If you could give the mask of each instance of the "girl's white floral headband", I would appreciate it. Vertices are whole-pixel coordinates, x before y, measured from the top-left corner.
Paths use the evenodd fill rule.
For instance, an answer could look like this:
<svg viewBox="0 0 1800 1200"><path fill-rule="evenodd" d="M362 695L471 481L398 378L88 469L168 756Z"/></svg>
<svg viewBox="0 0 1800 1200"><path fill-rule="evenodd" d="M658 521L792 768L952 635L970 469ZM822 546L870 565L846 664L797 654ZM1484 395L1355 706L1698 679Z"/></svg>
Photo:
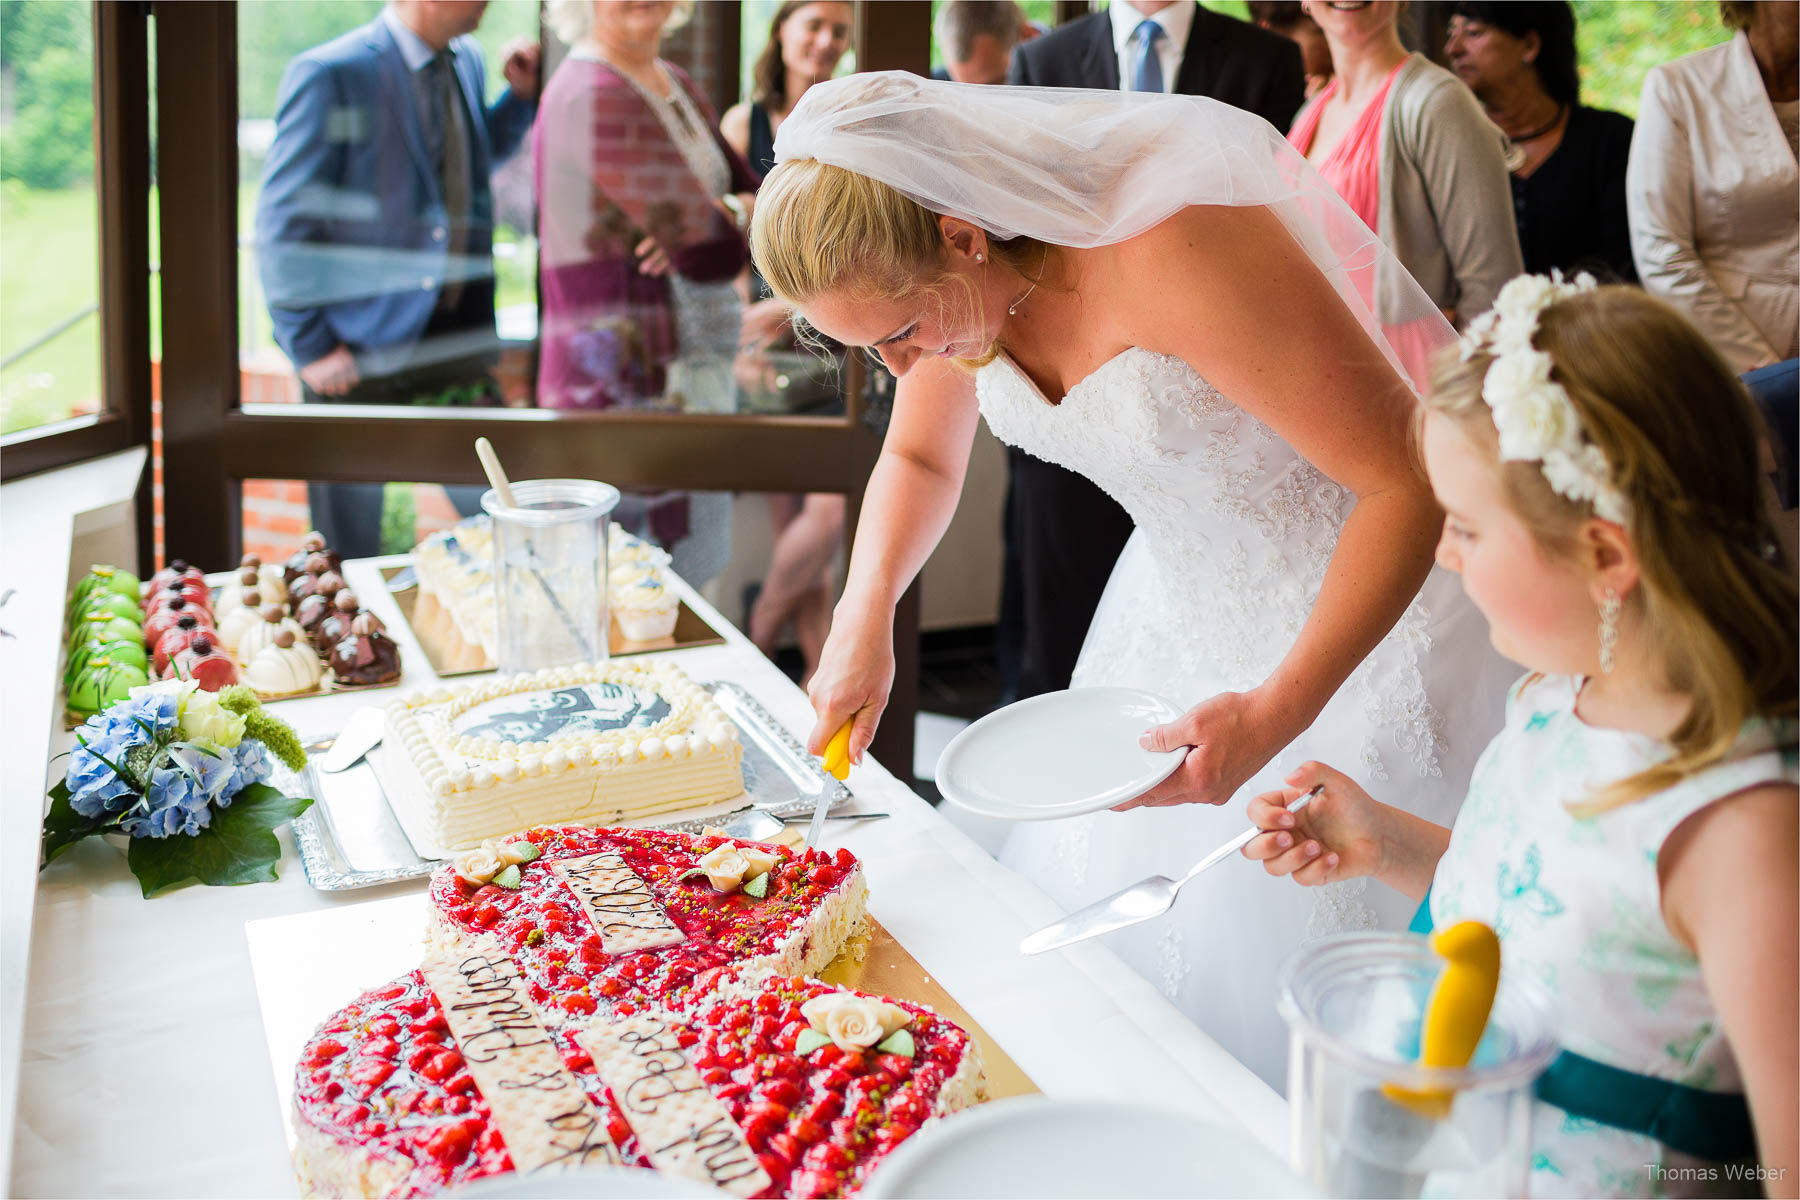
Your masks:
<svg viewBox="0 0 1800 1200"><path fill-rule="evenodd" d="M1484 351L1493 358L1484 376L1482 395L1492 412L1502 461L1537 462L1553 490L1572 501L1591 503L1597 516L1626 525L1631 511L1625 497L1612 482L1606 456L1584 434L1577 411L1563 386L1551 378L1554 360L1532 344L1541 311L1551 304L1595 288L1593 276L1583 273L1566 282L1558 271L1549 276L1522 275L1505 284L1491 309L1474 320L1460 342L1463 362Z"/></svg>

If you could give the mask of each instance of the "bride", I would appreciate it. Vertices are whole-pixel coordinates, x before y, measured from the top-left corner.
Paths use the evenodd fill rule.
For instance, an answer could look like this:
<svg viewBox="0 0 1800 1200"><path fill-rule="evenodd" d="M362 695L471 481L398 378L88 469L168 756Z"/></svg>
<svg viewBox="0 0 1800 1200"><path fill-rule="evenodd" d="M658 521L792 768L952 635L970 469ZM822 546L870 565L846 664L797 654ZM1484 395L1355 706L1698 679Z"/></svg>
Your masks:
<svg viewBox="0 0 1800 1200"><path fill-rule="evenodd" d="M1307 759L1355 762L1417 814L1447 824L1462 796L1475 753L1498 727L1506 670L1452 579L1431 567L1439 513L1410 447L1421 362L1402 362L1394 346L1443 347L1455 338L1439 312L1305 162L1261 119L1209 100L1179 96L960 86L882 72L815 86L783 125L753 219L752 251L765 279L823 335L877 352L900 381L893 420L867 491L845 588L811 691L815 751L854 713L853 760L868 747L892 686L892 611L952 515L979 413L1002 440L1087 475L1123 505L1138 526L1114 571L1080 657L1074 684L1142 686L1188 708L1181 720L1148 732L1151 748L1193 747L1170 780L1112 813L1019 828L1002 857L1071 908L1153 873L1175 875L1246 823L1236 797L1268 788ZM1410 907L1349 882L1307 892L1273 887L1246 864L1226 864L1189 888L1168 918L1108 937L1108 943L1226 1048L1280 1089L1286 1048L1273 983L1279 963L1308 937L1351 928L1404 928Z"/></svg>

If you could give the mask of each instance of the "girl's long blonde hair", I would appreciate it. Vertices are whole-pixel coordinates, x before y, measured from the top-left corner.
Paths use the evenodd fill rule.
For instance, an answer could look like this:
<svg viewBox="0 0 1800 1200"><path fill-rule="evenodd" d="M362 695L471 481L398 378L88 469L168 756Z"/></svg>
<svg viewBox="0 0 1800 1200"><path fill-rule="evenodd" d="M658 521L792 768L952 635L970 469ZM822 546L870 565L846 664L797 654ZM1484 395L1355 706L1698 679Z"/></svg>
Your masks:
<svg viewBox="0 0 1800 1200"><path fill-rule="evenodd" d="M1621 649L1656 655L1671 685L1691 699L1690 711L1670 737L1675 753L1662 763L1606 787L1579 807L1586 813L1602 811L1663 790L1726 757L1748 717L1792 718L1800 704L1796 619L1800 596L1764 506L1756 419L1746 390L1703 336L1674 309L1634 288L1612 285L1561 300L1542 311L1533 344L1554 360L1553 377L1565 388L1589 437L1604 452L1613 481L1632 506L1628 532L1640 564L1640 584L1625 601L1641 613L1641 645ZM1549 554L1572 554L1577 529L1594 514L1589 504L1570 501L1552 490L1536 462L1498 462L1498 438L1481 387L1492 357L1480 352L1464 363L1450 354L1440 362L1427 405L1493 451L1507 500Z"/></svg>

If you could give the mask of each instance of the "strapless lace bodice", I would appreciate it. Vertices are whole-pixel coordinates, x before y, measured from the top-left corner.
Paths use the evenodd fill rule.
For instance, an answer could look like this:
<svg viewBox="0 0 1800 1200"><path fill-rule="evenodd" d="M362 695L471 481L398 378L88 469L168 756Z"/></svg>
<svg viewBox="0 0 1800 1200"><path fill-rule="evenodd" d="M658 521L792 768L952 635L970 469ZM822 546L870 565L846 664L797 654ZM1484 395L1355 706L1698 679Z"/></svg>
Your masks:
<svg viewBox="0 0 1800 1200"><path fill-rule="evenodd" d="M1011 361L1001 357L978 372L976 387L982 413L995 435L1029 453L1088 476L1132 516L1177 606L1194 615L1181 637L1236 689L1253 686L1267 676L1295 640L1314 604L1342 524L1355 499L1306 461L1264 423L1235 406L1181 359L1133 348L1106 362L1053 406Z"/></svg>

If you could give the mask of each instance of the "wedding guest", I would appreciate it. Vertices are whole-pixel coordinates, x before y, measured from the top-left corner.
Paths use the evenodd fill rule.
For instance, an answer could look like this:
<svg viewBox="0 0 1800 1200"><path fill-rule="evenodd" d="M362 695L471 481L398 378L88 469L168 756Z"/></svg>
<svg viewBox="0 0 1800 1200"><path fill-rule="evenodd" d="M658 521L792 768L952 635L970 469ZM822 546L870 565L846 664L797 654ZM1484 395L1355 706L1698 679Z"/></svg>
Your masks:
<svg viewBox="0 0 1800 1200"><path fill-rule="evenodd" d="M1288 38L1300 46L1306 82L1306 96L1310 98L1328 83L1333 73L1330 49L1320 28L1305 11L1299 0L1248 0L1247 7L1251 20L1259 27Z"/></svg>
<svg viewBox="0 0 1800 1200"><path fill-rule="evenodd" d="M794 494L774 493L767 497L775 536L769 566L748 612L746 633L761 651L773 658L783 632L791 621L802 658L802 680L810 679L829 629L834 587L834 561L843 539L847 497L832 493ZM730 108L720 122L725 137L760 175L774 167L774 134L809 87L832 76L849 45L853 7L843 0L786 0L775 11L767 41L752 70L753 98ZM793 348L790 307L772 296L752 267L750 281L752 302L745 313L742 354L758 374L774 375L765 356L774 347ZM842 360L841 348L817 349L821 378L835 383Z"/></svg>
<svg viewBox="0 0 1800 1200"><path fill-rule="evenodd" d="M940 8L934 23L934 35L945 56L944 66L932 77L961 83L998 84L1006 82L1013 50L1022 41L1030 40L1039 35L1015 0L948 0Z"/></svg>
<svg viewBox="0 0 1800 1200"><path fill-rule="evenodd" d="M711 107L683 71L660 57L661 38L679 9L675 3L609 3L604 0L552 0L546 18L570 52L548 82L533 137L534 175L539 203L541 322L538 405L557 408L655 407L687 412L731 412L737 407L733 369L743 305L733 281L749 260L743 231L758 180L720 133ZM625 499L614 518L671 550L676 571L695 584L710 579L730 560L730 496L669 492Z"/></svg>
<svg viewBox="0 0 1800 1200"><path fill-rule="evenodd" d="M1455 76L1403 47L1397 29L1399 2L1382 0L1347 9L1321 0L1306 0L1305 6L1331 45L1334 79L1297 116L1287 139L1312 162L1456 326L1490 307L1502 284L1524 269L1512 215L1505 140ZM1363 275L1361 285L1373 287L1379 312L1397 280Z"/></svg>
<svg viewBox="0 0 1800 1200"><path fill-rule="evenodd" d="M1185 0L1114 0L1107 9L1071 20L1015 50L1006 82L1017 85L1084 88L1206 96L1256 114L1285 130L1306 96L1299 48L1290 40ZM1028 696L1067 687L1108 576L1130 534L1133 522L1116 500L1076 473L1009 447L1008 553L1017 555L1020 570L1003 584L1002 609L1022 611L1022 663L1017 695Z"/></svg>
<svg viewBox="0 0 1800 1200"><path fill-rule="evenodd" d="M1549 994L1561 1052L1535 1084L1529 1196L1698 1195L1729 1191L1791 1196L1800 1167L1796 979L1800 958L1796 737L1796 588L1761 504L1754 423L1743 388L1709 341L1671 306L1624 285L1589 290L1528 276L1510 284L1468 361L1446 358L1426 407L1421 439L1426 469L1446 516L1437 555L1487 619L1494 644L1529 672L1509 690L1506 727L1486 749L1453 829L1379 803L1339 769L1308 761L1250 805L1250 820L1264 831L1243 853L1309 887L1370 876L1421 905L1413 928L1443 930L1478 920L1500 935L1504 981L1529 981ZM1514 368L1531 355L1549 356L1549 374ZM1316 784L1325 789L1298 814L1286 807Z"/></svg>
<svg viewBox="0 0 1800 1200"><path fill-rule="evenodd" d="M1580 99L1575 17L1567 0L1498 3L1490 0L1458 0L1450 5L1446 52L1454 72L1476 94L1487 114L1520 152L1511 171L1513 210L1526 271L1537 273L1590 271L1602 277L1627 282L1636 281L1625 204L1625 176L1633 123L1621 114L1583 106Z"/></svg>
<svg viewBox="0 0 1800 1200"><path fill-rule="evenodd" d="M1627 174L1627 200L1634 256L1643 287L1680 308L1715 344L1735 370L1743 372L1800 355L1800 174L1796 168L1796 145L1800 143L1800 50L1797 46L1797 4L1790 0L1751 4L1725 1L1720 6L1722 18L1735 32L1729 41L1652 69L1645 78Z"/></svg>
<svg viewBox="0 0 1800 1200"><path fill-rule="evenodd" d="M532 120L537 92L538 48L522 41L509 46L504 71L509 88L489 104L482 51L473 37L487 4L465 0L394 0L372 21L295 57L284 70L277 101L274 138L264 163L254 222L259 269L275 339L295 366L306 403L445 403L451 397L498 404L498 389L488 371L499 349L495 328L491 172L520 146ZM380 554L383 484L308 484L312 522L343 556ZM464 516L479 511L480 488L451 488L450 497Z"/></svg>

